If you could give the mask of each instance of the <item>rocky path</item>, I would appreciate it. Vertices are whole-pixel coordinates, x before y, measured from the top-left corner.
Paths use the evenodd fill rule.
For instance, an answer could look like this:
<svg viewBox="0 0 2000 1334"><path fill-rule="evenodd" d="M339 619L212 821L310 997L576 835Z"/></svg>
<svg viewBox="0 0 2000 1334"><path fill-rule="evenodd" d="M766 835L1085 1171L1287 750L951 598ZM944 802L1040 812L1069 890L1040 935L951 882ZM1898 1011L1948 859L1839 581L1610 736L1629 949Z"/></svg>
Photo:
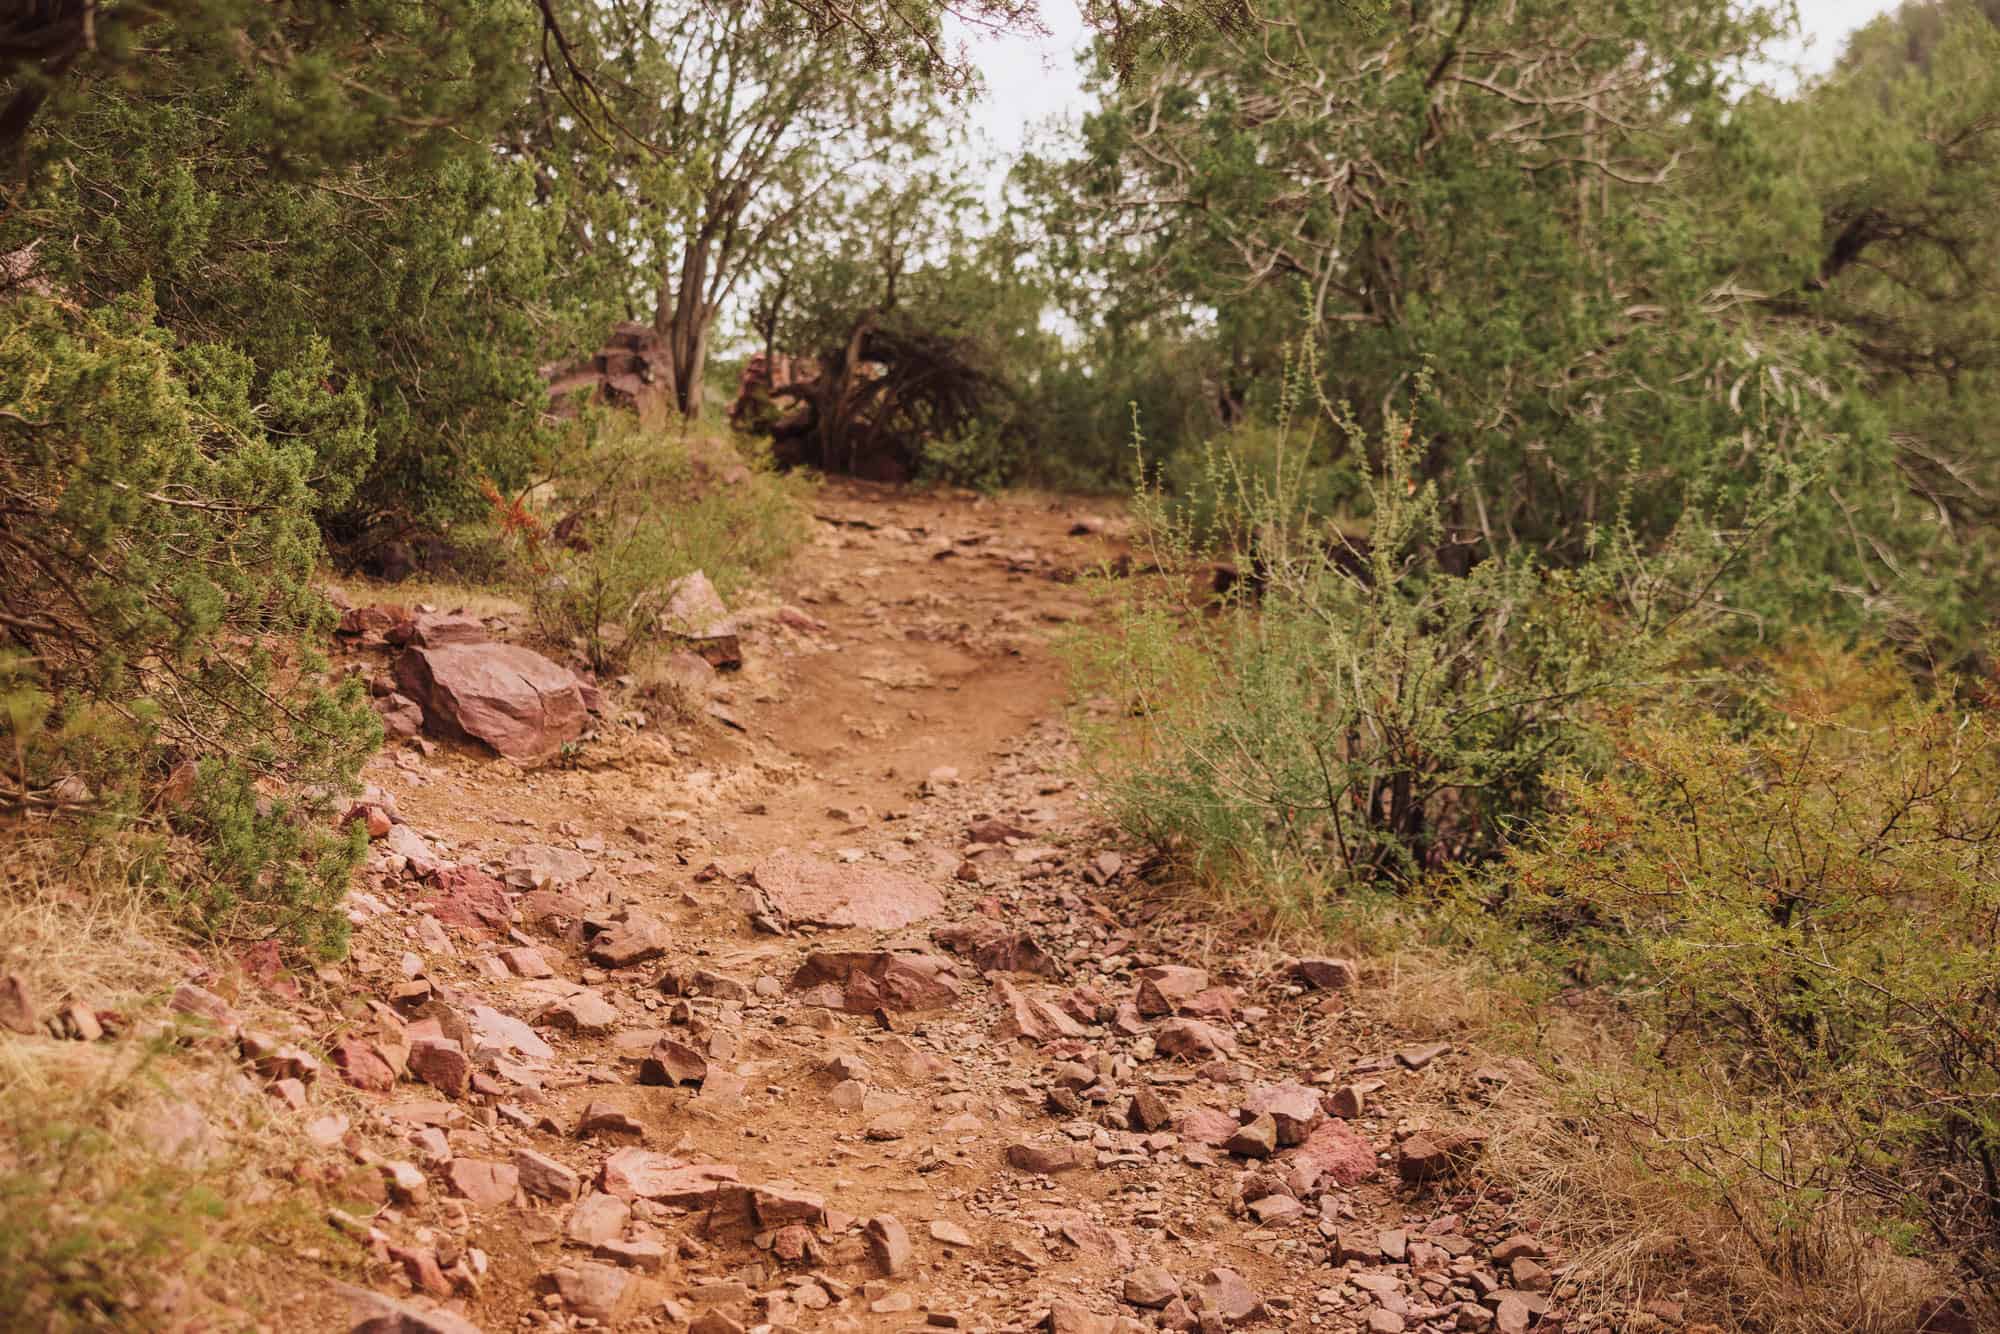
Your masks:
<svg viewBox="0 0 2000 1334"><path fill-rule="evenodd" d="M608 690L597 732L563 764L524 772L474 748L414 740L374 761L376 849L350 960L333 979L341 1015L316 1035L330 1067L288 1086L307 1134L347 1156L364 1199L335 1217L370 1256L359 1284L306 1294L273 1327L390 1330L1223 1330L1553 1330L1594 1324L1560 1311L1561 1271L1503 1197L1480 1188L1476 1141L1444 1130L1505 1080L1443 1046L1416 1044L1369 1017L1367 972L1339 959L1295 958L1191 916L1154 892L1089 813L1063 725L1057 638L1092 607L1072 573L1114 550L1075 510L1021 500L978 502L834 486L819 497L816 541L769 606L741 609L742 669L713 679L685 663L683 719L639 684Z"/></svg>

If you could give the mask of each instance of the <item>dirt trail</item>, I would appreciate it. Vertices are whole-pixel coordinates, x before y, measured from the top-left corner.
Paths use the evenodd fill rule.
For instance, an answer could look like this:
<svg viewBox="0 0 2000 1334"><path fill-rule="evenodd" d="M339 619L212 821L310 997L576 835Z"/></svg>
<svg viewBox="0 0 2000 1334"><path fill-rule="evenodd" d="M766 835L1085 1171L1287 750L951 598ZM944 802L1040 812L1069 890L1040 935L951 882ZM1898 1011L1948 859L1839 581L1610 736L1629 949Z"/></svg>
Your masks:
<svg viewBox="0 0 2000 1334"><path fill-rule="evenodd" d="M1471 1146L1412 1131L1497 1080L1444 1049L1413 1049L1369 1017L1344 965L1306 966L1182 916L1153 894L1089 816L1061 715L1060 633L1092 609L1073 572L1115 551L1108 539L1072 531L1083 509L1020 499L978 502L835 484L819 496L816 540L767 606L745 612L744 671L723 678L710 715L678 727L617 692L576 766L524 773L466 747L384 753L368 773L437 860L543 886L509 896L516 920L503 932L449 924L461 902L378 856L347 974L382 1042L413 1044L408 1075L364 1103L355 1129L404 1155L427 1179L374 1216L369 1287L402 1307L375 1328L448 1329L454 1311L480 1328L911 1329L1513 1329L1566 1327L1547 1296L1558 1274L1502 1203L1459 1184L1398 1184L1464 1163ZM470 1089L433 1040L441 1035L475 1056ZM351 1326L306 1300L286 1328ZM898 923L884 928L813 925L813 917Z"/></svg>

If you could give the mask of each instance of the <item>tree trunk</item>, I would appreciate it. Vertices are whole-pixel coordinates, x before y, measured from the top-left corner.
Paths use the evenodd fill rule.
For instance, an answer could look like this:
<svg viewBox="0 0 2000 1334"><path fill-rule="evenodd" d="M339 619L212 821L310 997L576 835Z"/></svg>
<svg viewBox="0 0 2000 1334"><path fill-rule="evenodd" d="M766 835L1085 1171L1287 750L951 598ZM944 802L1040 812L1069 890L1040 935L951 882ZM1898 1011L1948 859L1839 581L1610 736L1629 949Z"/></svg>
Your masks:
<svg viewBox="0 0 2000 1334"><path fill-rule="evenodd" d="M653 324L667 351L672 382L669 388L677 411L686 419L700 415L706 354L714 312L704 300L710 257L710 238L704 234L686 243L677 276L672 270L663 273Z"/></svg>

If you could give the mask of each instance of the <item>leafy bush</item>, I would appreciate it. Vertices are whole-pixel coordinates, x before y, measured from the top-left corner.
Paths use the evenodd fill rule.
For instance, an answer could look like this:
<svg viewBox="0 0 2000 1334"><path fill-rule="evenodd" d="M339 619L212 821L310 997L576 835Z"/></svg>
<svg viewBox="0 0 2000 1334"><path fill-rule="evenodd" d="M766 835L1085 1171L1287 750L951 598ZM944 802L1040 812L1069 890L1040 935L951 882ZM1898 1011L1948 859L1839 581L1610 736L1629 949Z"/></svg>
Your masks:
<svg viewBox="0 0 2000 1334"><path fill-rule="evenodd" d="M1198 507L1176 507L1156 489L1139 496L1150 556L1167 575L1123 585L1112 630L1084 641L1080 657L1084 689L1119 700L1135 720L1099 729L1112 811L1133 832L1179 852L1206 875L1248 871L1268 886L1406 884L1424 868L1493 853L1516 820L1540 808L1546 770L1590 746L1585 720L1594 700L1646 680L1711 623L1706 603L1685 593L1699 564L1692 541L1645 557L1616 528L1597 534L1595 560L1552 570L1522 555L1469 561L1441 524L1436 489L1412 473L1421 449L1413 420L1391 414L1387 435L1371 444L1351 419L1316 395L1309 357L1295 368L1266 466L1254 472L1226 454L1211 469L1220 493ZM1368 532L1342 532L1303 495L1305 479L1339 468L1367 505ZM1202 607L1208 562L1220 555L1240 579L1218 609ZM1333 458L1316 457L1320 423L1335 426ZM1194 514L1227 516L1206 533Z"/></svg>
<svg viewBox="0 0 2000 1334"><path fill-rule="evenodd" d="M1813 648L1780 659L1766 687L1707 705L1617 719L1615 766L1597 778L1567 771L1554 780L1558 813L1499 866L1486 891L1572 976L1606 975L1638 1029L1632 1040L1647 1060L1619 1080L1582 1078L1588 1101L1636 1134L1648 1166L1726 1209L1772 1269L1805 1279L1828 1269L1834 1229L1858 1216L1904 1248L1952 1256L2000 1296L2000 717L1989 684L1944 680L1920 690L1893 661Z"/></svg>
<svg viewBox="0 0 2000 1334"><path fill-rule="evenodd" d="M620 671L671 639L673 628L662 620L673 581L701 570L726 599L753 576L776 566L796 549L804 537L804 515L797 498L803 483L742 462L732 447L712 437L668 432L613 417L579 430L577 453L560 467L557 480L538 490L535 508L494 495L502 526L516 543L532 584L532 605L541 630L550 640L579 649L597 671Z"/></svg>
<svg viewBox="0 0 2000 1334"><path fill-rule="evenodd" d="M536 363L600 333L607 319L587 260L563 258L564 199L551 199L528 166L491 146L528 95L536 27L533 8L502 0L454 0L449 6L244 4L235 0L156 13L128 69L95 68L70 80L29 137L30 171L0 222L0 253L59 237L33 251L39 279L99 302L149 286L158 323L184 344L223 347L260 386L283 378L342 387L341 430L313 432L315 503L334 534L349 538L383 513L433 521L478 512L480 476L518 487L544 441L536 423L545 390Z"/></svg>
<svg viewBox="0 0 2000 1334"><path fill-rule="evenodd" d="M1020 465L1017 448L989 423L975 422L954 435L923 442L919 473L920 480L966 487L984 492L996 492L1010 480Z"/></svg>
<svg viewBox="0 0 2000 1334"><path fill-rule="evenodd" d="M336 948L346 926L336 907L359 846L317 824L297 824L283 790L340 792L380 738L358 681L324 689L311 643L330 627L330 610L309 585L319 547L313 516L314 453L300 438L313 430L358 430L357 405L310 373L277 376L256 395L247 364L224 348L175 346L153 323L145 300L139 298L78 314L44 301L13 302L0 348L0 630L10 654L0 664L8 763L0 784L0 806L26 811L85 810L116 828L169 826L201 842L196 884L183 898L202 929L277 930L318 948ZM196 765L193 786L171 801L161 791L180 766Z"/></svg>

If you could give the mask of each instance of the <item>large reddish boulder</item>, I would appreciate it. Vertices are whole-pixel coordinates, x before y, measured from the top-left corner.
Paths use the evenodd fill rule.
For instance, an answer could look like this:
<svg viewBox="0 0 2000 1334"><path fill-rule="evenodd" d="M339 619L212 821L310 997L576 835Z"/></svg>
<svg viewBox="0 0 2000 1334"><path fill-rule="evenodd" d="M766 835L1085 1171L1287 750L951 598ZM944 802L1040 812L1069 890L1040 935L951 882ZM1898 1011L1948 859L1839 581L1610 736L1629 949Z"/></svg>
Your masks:
<svg viewBox="0 0 2000 1334"><path fill-rule="evenodd" d="M515 645L486 642L410 648L397 662L397 676L402 692L418 702L431 729L444 735L480 740L505 758L531 762L546 758L585 730L587 714L580 689L572 673L534 651Z"/></svg>

